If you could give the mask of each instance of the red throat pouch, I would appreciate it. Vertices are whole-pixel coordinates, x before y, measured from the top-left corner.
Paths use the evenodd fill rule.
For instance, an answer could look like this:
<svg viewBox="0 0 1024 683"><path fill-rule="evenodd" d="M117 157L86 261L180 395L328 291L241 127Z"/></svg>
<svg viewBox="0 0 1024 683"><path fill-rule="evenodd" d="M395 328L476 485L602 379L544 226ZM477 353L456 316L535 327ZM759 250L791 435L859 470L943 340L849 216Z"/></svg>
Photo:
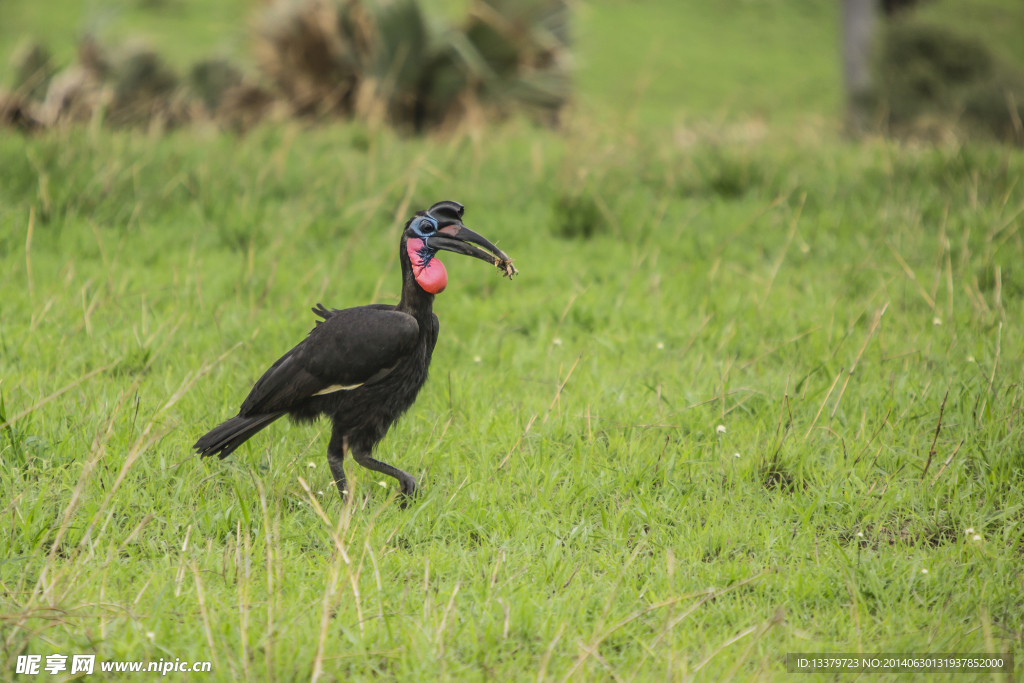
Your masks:
<svg viewBox="0 0 1024 683"><path fill-rule="evenodd" d="M432 294L438 294L444 291L448 281L446 269L441 261L435 257L431 258L425 266L419 252L424 246L424 242L419 239L409 239L407 243L407 252L410 258L415 279L422 289Z"/></svg>

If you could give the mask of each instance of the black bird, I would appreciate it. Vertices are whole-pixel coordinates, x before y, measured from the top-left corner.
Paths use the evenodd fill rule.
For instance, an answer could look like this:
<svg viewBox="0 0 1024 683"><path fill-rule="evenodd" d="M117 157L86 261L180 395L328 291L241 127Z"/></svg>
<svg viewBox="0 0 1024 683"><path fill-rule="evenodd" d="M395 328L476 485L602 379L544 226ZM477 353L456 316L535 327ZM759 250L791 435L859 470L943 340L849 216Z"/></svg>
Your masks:
<svg viewBox="0 0 1024 683"><path fill-rule="evenodd" d="M435 253L444 250L475 257L493 264L510 278L517 272L508 257L492 243L462 224L463 205L443 200L426 211L418 211L407 223L400 240L400 257L403 282L400 302L396 305L375 304L340 310L328 310L320 304L312 310L320 319L305 339L273 364L255 384L236 415L201 437L193 447L203 457L217 454L221 460L262 429L286 414L296 421L312 421L324 415L334 423L326 454L331 471L342 498L347 494L343 460L347 450L361 466L398 479L402 493L411 496L417 488L412 475L373 458L373 450L394 422L412 405L425 382L440 324L431 307L435 296L446 288L447 272ZM485 247L492 255L472 245Z"/></svg>

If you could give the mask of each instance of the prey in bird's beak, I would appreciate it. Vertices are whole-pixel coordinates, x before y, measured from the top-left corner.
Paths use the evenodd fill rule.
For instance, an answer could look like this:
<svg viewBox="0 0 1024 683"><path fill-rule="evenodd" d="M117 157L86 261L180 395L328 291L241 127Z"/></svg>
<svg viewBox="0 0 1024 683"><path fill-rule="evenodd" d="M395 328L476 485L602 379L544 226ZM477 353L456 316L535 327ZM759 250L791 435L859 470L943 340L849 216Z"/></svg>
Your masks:
<svg viewBox="0 0 1024 683"><path fill-rule="evenodd" d="M437 221L437 231L424 240L431 250L439 249L474 257L492 264L505 276L510 279L518 273L510 258L487 239L463 225L461 219L464 209L462 205L451 201L444 201L436 204L429 209L427 214Z"/></svg>

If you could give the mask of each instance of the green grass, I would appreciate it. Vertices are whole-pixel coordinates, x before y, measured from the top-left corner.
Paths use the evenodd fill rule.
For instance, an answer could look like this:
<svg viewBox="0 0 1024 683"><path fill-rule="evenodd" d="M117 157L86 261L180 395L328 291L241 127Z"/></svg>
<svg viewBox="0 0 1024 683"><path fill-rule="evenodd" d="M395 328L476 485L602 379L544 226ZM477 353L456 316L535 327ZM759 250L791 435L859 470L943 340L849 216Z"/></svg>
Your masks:
<svg viewBox="0 0 1024 683"><path fill-rule="evenodd" d="M809 116L838 114L842 105L842 86L839 57L837 3L828 2L745 2L736 0L714 3L667 0L641 3L604 2L588 7L581 17L579 90L584 103L607 116L642 126L671 124L680 120L710 117L723 120L759 117L790 124Z"/></svg>
<svg viewBox="0 0 1024 683"><path fill-rule="evenodd" d="M577 28L581 112L558 134L517 122L462 137L410 140L345 124L312 130L291 124L262 128L242 139L194 128L163 137L85 129L0 138L0 414L0 469L0 680L11 676L20 654L95 653L101 659L213 661L211 680L310 680L320 651L323 680L782 680L785 652L997 652L1024 646L1024 310L1024 152L975 144L959 147L843 143L824 134L840 106L834 2L618 2L582 4ZM357 493L347 508L331 489L323 428L276 423L224 462L197 461L189 452L196 437L234 413L254 379L313 325L312 304L346 307L398 296L397 226L410 210L448 197L467 204L466 222L515 257L521 275L509 283L479 261L446 257L451 284L434 305L442 326L431 379L414 407L381 445L380 456L420 478L422 497L400 511L392 486L349 462ZM96 24L107 39L146 35L180 68L214 51L246 57L246 2L19 2L0 6L0 57L27 33L45 38L68 61L74 35ZM1021 59L1018 3L941 0L923 9L925 18L988 34L1006 59ZM680 120L726 144L666 130ZM720 125L752 117L773 123L765 130ZM311 503L299 477L308 483L330 526Z"/></svg>
<svg viewBox="0 0 1024 683"><path fill-rule="evenodd" d="M1020 650L1024 625L1024 450L1021 445L1024 155L985 146L937 149L771 137L758 145L683 148L665 133L632 140L584 125L558 136L513 123L474 139L404 140L351 127L263 129L245 138L184 132L157 140L141 134L80 131L0 140L0 389L7 418L29 412L0 433L0 671L12 672L17 654L96 653L101 658L211 660L216 680L308 680L321 645L325 680L654 680L783 679L785 652L974 652ZM466 203L466 222L514 256L522 275L510 283L476 260L447 258L451 285L435 304L442 328L429 382L414 408L381 445L380 456L420 478L423 495L404 512L378 478L348 463L357 490L349 508L330 489L323 428L275 424L225 462L197 461L188 449L197 436L231 414L261 371L310 329L314 302L339 307L394 300L398 290L396 211L447 197ZM565 196L594 198L607 229L587 241L552 238ZM299 478L306 480L344 548L312 506Z"/></svg>

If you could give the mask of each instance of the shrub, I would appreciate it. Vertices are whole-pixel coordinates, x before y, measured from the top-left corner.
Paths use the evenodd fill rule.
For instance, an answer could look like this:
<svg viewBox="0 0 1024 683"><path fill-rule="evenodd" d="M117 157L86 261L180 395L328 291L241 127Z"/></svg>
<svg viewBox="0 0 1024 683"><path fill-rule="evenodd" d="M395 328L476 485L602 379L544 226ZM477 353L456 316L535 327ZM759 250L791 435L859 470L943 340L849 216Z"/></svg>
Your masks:
<svg viewBox="0 0 1024 683"><path fill-rule="evenodd" d="M240 69L219 58L196 63L183 84L155 51L137 47L112 60L89 38L80 45L79 63L50 78L50 57L43 46L35 46L23 54L17 71L26 91L7 97L1 124L22 125L32 106L17 104L27 97L45 98L38 120L49 126L89 120L102 111L111 125L175 125L211 115L230 127L246 129L266 116L278 101L294 116L359 118L417 132L451 125L481 113L500 118L517 106L554 125L569 97L568 10L565 0L474 0L462 25L445 26L427 16L419 0L396 0L381 4L361 0L278 0L262 13L256 29L257 64L269 88L245 81Z"/></svg>
<svg viewBox="0 0 1024 683"><path fill-rule="evenodd" d="M886 108L888 123L898 132L911 129L923 119L930 117L964 125L1004 139L1019 135L1020 118L1024 113L1024 76L998 60L980 39L962 37L944 28L899 21L887 30L879 64L880 103Z"/></svg>

